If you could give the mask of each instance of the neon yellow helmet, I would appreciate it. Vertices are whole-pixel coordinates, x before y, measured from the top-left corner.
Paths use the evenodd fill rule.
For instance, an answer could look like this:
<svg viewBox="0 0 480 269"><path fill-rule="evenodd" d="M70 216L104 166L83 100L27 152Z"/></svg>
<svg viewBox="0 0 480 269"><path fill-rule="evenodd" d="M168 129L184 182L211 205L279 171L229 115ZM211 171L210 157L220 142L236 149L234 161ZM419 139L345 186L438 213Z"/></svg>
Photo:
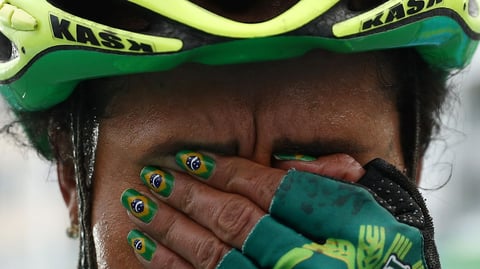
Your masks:
<svg viewBox="0 0 480 269"><path fill-rule="evenodd" d="M36 111L46 109L66 99L80 81L100 77L166 70L185 62L194 62L217 65L281 59L299 56L312 49L320 48L343 53L406 47L415 47L423 58L433 67L448 70L462 67L468 64L480 38L480 0L389 0L367 11L350 11L345 0L302 0L280 15L267 21L256 23L242 23L219 16L187 0L129 0L124 2L150 19L152 32L134 32L106 25L63 10L54 4L55 0L0 0L0 64L0 90L11 105L18 110Z"/></svg>

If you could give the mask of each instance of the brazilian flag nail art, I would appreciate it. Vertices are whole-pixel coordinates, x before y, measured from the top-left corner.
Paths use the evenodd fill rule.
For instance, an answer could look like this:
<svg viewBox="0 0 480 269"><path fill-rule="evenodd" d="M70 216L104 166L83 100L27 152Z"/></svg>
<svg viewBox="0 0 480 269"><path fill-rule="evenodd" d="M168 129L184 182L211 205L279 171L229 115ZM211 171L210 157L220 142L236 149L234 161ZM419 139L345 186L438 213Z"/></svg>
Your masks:
<svg viewBox="0 0 480 269"><path fill-rule="evenodd" d="M168 197L171 193L173 188L174 182L174 177L170 173L166 172L154 167L148 166L143 168L140 175L141 179L145 185L155 192L164 197Z"/></svg>
<svg viewBox="0 0 480 269"><path fill-rule="evenodd" d="M154 253L156 249L156 245L154 241L153 241L149 238L139 231L134 229L130 231L127 237L128 242L130 246L134 249L134 251L148 261L151 261Z"/></svg>
<svg viewBox="0 0 480 269"><path fill-rule="evenodd" d="M147 223L151 222L157 211L157 205L151 200L145 196L141 194L135 190L131 189L126 189L128 190L124 191L121 197L122 205L133 215L142 221L142 222Z"/></svg>
<svg viewBox="0 0 480 269"><path fill-rule="evenodd" d="M183 169L189 173L200 177L207 180L210 176L215 166L215 163L213 159L200 153L186 150L177 153L176 157L176 161L179 166Z"/></svg>

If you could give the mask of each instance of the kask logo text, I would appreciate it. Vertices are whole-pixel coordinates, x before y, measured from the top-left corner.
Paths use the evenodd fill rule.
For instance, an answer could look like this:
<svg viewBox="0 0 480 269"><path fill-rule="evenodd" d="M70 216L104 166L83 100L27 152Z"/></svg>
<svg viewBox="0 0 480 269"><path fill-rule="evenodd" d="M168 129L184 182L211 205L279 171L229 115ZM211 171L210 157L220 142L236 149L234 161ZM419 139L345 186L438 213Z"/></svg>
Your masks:
<svg viewBox="0 0 480 269"><path fill-rule="evenodd" d="M60 18L50 13L50 21L53 34L55 38L67 40L78 43L100 47L105 47L110 49L123 50L127 50L133 52L153 52L153 49L151 45L140 42L130 39L121 37L112 32L102 31L96 31L84 25L73 23L66 19Z"/></svg>
<svg viewBox="0 0 480 269"><path fill-rule="evenodd" d="M438 5L444 1L442 0L404 0L391 7L386 11L380 12L376 16L362 22L362 31L368 30L374 28L396 21L400 20L405 18L419 13L434 6Z"/></svg>

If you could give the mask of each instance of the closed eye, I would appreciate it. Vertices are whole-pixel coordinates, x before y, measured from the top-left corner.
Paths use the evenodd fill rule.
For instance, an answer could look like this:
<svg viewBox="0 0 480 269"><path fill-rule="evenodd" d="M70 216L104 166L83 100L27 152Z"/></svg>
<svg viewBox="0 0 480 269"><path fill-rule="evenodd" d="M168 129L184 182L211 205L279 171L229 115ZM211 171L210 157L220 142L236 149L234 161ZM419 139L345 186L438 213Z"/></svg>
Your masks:
<svg viewBox="0 0 480 269"><path fill-rule="evenodd" d="M285 154L301 154L316 157L328 155L338 153L343 153L351 155L354 155L366 152L367 148L363 146L349 140L338 139L317 141L297 143L288 139L283 139L275 142L274 147L274 153Z"/></svg>

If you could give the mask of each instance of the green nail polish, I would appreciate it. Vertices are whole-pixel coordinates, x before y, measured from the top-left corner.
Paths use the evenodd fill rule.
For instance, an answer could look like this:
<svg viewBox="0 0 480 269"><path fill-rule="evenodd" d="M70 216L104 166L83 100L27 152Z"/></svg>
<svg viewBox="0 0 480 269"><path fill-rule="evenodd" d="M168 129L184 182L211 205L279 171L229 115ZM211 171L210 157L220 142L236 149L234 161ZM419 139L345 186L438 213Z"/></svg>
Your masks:
<svg viewBox="0 0 480 269"><path fill-rule="evenodd" d="M157 211L157 205L147 197L132 189L128 189L122 193L121 199L123 206L128 210L136 217L145 223L149 223L155 215Z"/></svg>
<svg viewBox="0 0 480 269"><path fill-rule="evenodd" d="M153 241L138 230L131 230L128 235L127 238L129 244L134 250L134 251L148 261L152 261L151 260L156 249L156 245L154 241Z"/></svg>
<svg viewBox="0 0 480 269"><path fill-rule="evenodd" d="M311 156L299 154L274 154L273 156L276 160L285 161L289 160L306 161L312 161L316 160L316 158Z"/></svg>
<svg viewBox="0 0 480 269"><path fill-rule="evenodd" d="M141 172L140 176L144 184L152 190L160 195L164 197L168 197L171 193L174 183L174 177L170 173L162 171L154 167L148 166L143 168Z"/></svg>
<svg viewBox="0 0 480 269"><path fill-rule="evenodd" d="M184 150L177 153L176 157L176 161L179 166L183 169L191 174L198 176L204 179L208 179L210 176L215 166L215 163L213 159L209 157L193 151Z"/></svg>

